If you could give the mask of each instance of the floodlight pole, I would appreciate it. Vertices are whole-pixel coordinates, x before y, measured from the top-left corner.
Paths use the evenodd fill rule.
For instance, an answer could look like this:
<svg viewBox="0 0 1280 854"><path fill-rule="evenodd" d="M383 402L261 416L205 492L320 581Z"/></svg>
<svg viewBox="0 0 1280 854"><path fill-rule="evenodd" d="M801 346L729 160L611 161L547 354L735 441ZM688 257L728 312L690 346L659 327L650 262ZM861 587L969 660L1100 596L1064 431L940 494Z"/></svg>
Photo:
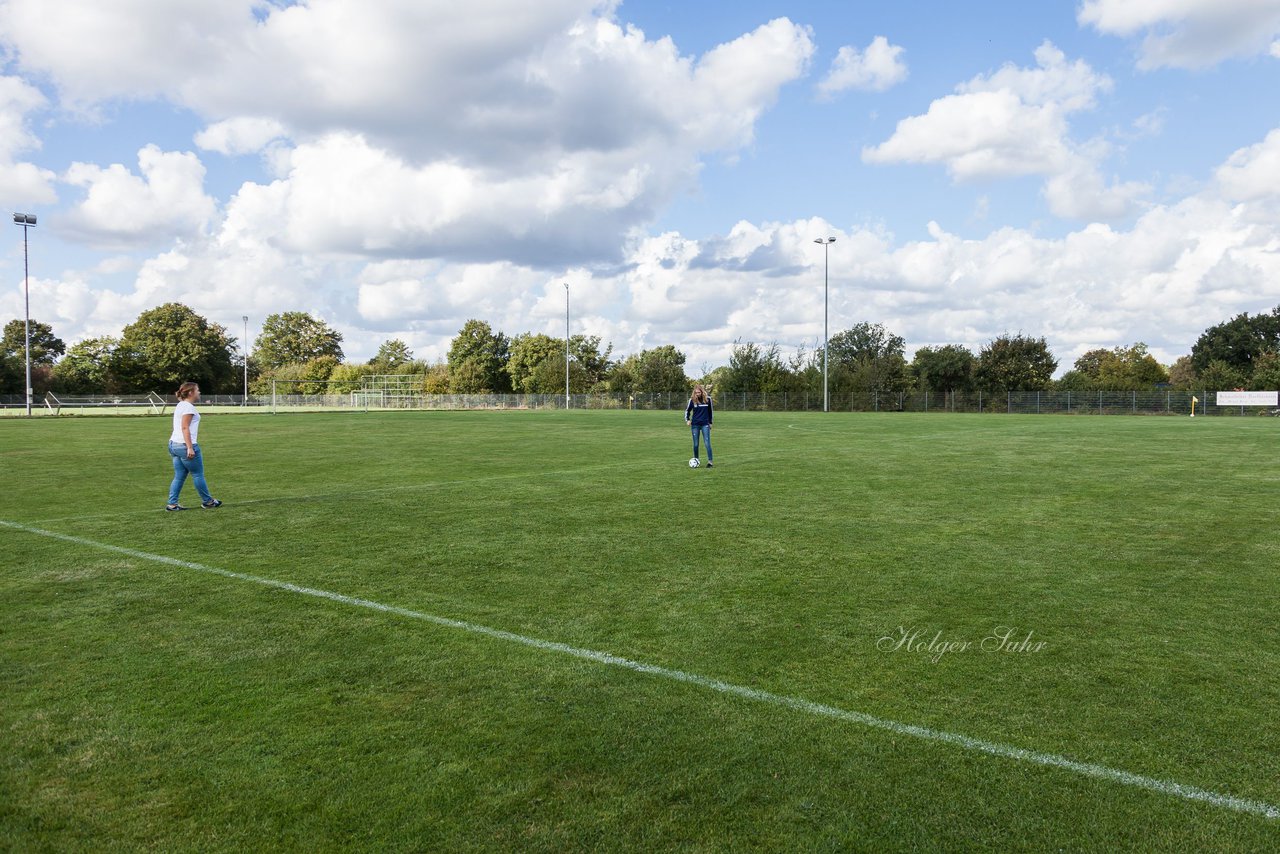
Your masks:
<svg viewBox="0 0 1280 854"><path fill-rule="evenodd" d="M243 406L248 407L248 358L249 354L248 335L248 316L244 315L242 318L244 325L244 336L242 349L244 361L244 381Z"/></svg>
<svg viewBox="0 0 1280 854"><path fill-rule="evenodd" d="M570 327L569 300L569 287L568 283L564 283L566 298L566 312L565 341L566 345L565 362L565 380L566 410L570 408L570 357L569 353L570 339L569 331Z"/></svg>
<svg viewBox="0 0 1280 854"><path fill-rule="evenodd" d="M828 320L829 314L828 309L829 277L829 245L837 239L833 236L825 239L815 239L813 242L824 245L824 328L823 351L823 390L824 412L829 412L828 367Z"/></svg>
<svg viewBox="0 0 1280 854"><path fill-rule="evenodd" d="M14 213L14 223L23 227L24 233L24 342L25 364L25 405L27 418L32 416L32 385L30 339L29 282L29 267L28 238L29 228L37 225L37 216L28 214Z"/></svg>

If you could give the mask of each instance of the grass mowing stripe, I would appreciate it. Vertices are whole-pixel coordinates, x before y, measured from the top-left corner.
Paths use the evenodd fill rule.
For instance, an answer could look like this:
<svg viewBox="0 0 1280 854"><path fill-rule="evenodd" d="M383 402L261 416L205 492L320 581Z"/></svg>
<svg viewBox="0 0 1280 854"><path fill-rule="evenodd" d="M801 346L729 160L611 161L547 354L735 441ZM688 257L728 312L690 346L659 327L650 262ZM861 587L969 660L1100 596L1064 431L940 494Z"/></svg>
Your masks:
<svg viewBox="0 0 1280 854"><path fill-rule="evenodd" d="M890 720L859 712L743 686L684 671L646 663L603 652L535 638L479 624L434 615L351 596L122 547L0 519L0 526L36 535L144 560L239 580L361 608L375 610L530 647L702 687L720 693L819 716L857 724L923 740L942 743L993 756L1069 771L1077 774L1272 819L1280 818L1280 806L1238 797L1056 755Z"/></svg>
<svg viewBox="0 0 1280 854"><path fill-rule="evenodd" d="M429 481L399 486L349 490L254 499L236 499L236 508L254 505L299 502L316 502L346 499L361 496L392 495L405 492L427 491L497 481L530 478L530 471L441 481ZM646 469L670 466L672 464L645 461L636 463L604 464L535 472L540 477L575 476L608 470ZM145 509L98 514L89 514L28 520L29 524L39 525L73 521L122 518L155 515L165 512L162 506ZM783 455L771 452L734 454L733 461L766 459Z"/></svg>

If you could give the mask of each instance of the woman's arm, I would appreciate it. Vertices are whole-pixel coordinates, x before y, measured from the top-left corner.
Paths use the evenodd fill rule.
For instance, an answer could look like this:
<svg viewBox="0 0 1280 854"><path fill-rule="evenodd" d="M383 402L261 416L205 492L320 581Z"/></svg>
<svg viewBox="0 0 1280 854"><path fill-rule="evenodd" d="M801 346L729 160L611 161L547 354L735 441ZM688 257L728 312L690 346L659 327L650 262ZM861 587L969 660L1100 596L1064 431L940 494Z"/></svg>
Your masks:
<svg viewBox="0 0 1280 854"><path fill-rule="evenodd" d="M708 396L707 400L708 414L708 426L711 426L713 419L713 405L710 397Z"/></svg>
<svg viewBox="0 0 1280 854"><path fill-rule="evenodd" d="M195 455L193 444L190 434L190 425L193 418L193 414L183 414L181 421L181 430L187 450L187 459L193 459Z"/></svg>
<svg viewBox="0 0 1280 854"><path fill-rule="evenodd" d="M693 401L692 396L688 402L686 407L685 414L685 419L687 424L690 423L691 415L693 408Z"/></svg>

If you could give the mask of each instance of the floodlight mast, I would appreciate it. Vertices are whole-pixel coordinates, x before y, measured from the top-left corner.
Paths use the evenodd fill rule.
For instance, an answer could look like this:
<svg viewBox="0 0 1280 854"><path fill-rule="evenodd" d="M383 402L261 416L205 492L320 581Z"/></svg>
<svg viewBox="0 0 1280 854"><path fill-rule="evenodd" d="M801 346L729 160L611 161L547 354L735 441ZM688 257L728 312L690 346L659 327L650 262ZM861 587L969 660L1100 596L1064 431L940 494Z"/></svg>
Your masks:
<svg viewBox="0 0 1280 854"><path fill-rule="evenodd" d="M241 317L244 324L243 354L244 362L244 372L243 374L244 382L243 386L244 392L243 406L248 407L248 363L249 353L248 330L248 316L245 315Z"/></svg>
<svg viewBox="0 0 1280 854"><path fill-rule="evenodd" d="M22 227L24 231L24 341L25 363L25 405L27 418L32 416L32 384L30 338L29 283L29 269L28 238L29 228L37 225L37 218L34 214L14 213L13 217L14 223Z"/></svg>
<svg viewBox="0 0 1280 854"><path fill-rule="evenodd" d="M823 390L824 412L829 412L828 363L828 323L829 261L829 245L837 240L832 236L824 239L815 239L814 242L824 246L824 327L823 350Z"/></svg>
<svg viewBox="0 0 1280 854"><path fill-rule="evenodd" d="M565 396L566 398L565 407L567 411L570 407L570 356L569 351L570 341L569 328L570 330L569 297L569 283L564 283L566 297L565 346L566 344L565 361Z"/></svg>

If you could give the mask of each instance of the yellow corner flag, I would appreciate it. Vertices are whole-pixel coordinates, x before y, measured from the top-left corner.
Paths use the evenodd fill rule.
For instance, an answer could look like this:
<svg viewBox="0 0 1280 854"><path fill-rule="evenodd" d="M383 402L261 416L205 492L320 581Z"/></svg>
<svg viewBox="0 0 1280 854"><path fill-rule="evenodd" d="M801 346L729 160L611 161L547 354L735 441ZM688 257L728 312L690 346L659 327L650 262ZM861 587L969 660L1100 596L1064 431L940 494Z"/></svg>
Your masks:
<svg viewBox="0 0 1280 854"><path fill-rule="evenodd" d="M1195 411L1195 406L1199 401L1197 397L1192 396L1191 417L1194 417Z"/></svg>

